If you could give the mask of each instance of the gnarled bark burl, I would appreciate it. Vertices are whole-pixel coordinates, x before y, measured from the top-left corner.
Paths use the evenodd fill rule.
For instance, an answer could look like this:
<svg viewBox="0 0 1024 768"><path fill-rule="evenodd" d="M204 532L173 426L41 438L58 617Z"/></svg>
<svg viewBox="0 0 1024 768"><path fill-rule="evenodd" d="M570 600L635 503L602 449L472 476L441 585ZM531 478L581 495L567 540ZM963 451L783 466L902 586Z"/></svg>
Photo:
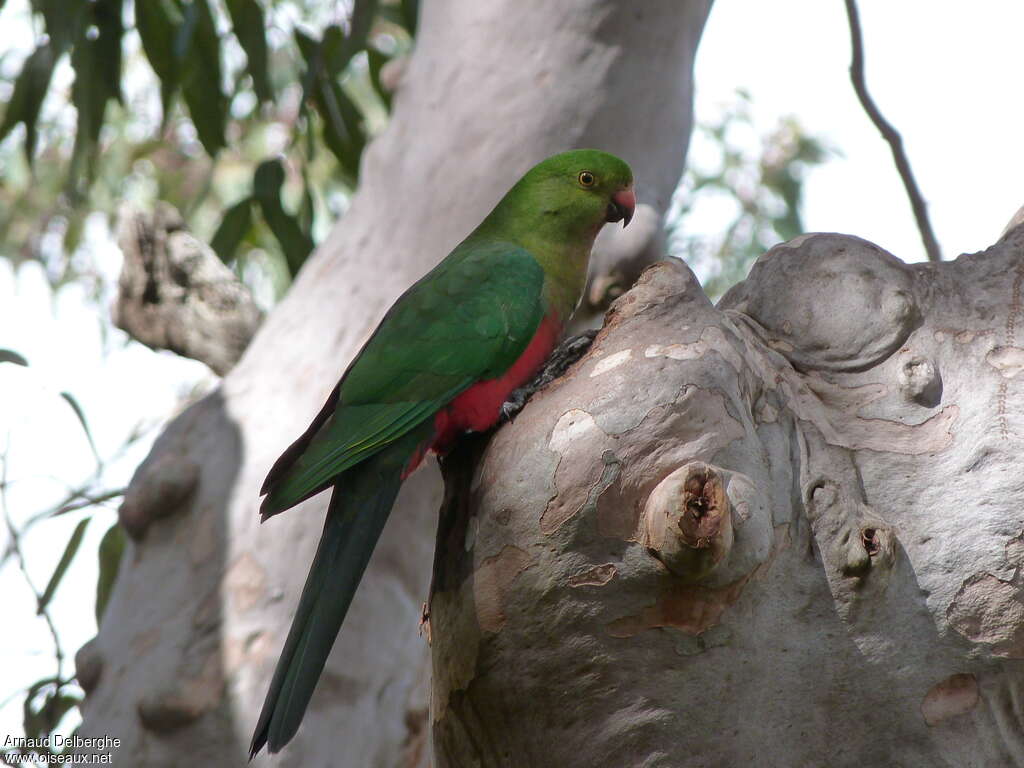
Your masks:
<svg viewBox="0 0 1024 768"><path fill-rule="evenodd" d="M714 307L682 262L658 263L615 305L587 356L488 440L470 441L444 463L448 487L429 614L434 670L431 720L439 767L477 766L971 766L1024 765L1022 665L1024 654L1024 332L1021 321L1024 276L1024 225L985 251L945 263L907 265L866 241L844 235L809 234L774 248Z"/></svg>

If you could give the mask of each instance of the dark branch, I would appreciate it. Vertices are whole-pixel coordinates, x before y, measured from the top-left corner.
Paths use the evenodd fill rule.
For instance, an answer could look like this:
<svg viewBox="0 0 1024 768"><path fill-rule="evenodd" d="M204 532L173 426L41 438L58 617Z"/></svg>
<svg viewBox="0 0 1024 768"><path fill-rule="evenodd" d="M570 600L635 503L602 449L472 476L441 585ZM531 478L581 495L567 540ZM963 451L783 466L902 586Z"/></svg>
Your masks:
<svg viewBox="0 0 1024 768"><path fill-rule="evenodd" d="M850 68L851 78L856 94L869 117L890 145L896 166L908 194L916 222L922 238L929 261L942 261L941 252L928 216L927 207L916 182L907 156L903 148L902 137L881 113L867 90L864 72L863 43L856 0L845 0L851 34L852 52L852 59Z"/></svg>

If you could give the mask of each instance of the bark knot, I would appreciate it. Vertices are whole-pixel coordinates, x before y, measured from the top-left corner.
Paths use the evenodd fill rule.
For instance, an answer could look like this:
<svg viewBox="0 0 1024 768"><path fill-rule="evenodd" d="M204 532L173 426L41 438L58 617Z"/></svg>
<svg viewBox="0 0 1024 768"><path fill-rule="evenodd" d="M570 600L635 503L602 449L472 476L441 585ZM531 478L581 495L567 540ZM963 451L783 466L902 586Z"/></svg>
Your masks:
<svg viewBox="0 0 1024 768"><path fill-rule="evenodd" d="M688 581L696 581L708 575L729 555L733 541L731 510L722 476L715 468L702 462L690 462L675 470L660 483L649 496L644 510L642 540L649 553L658 559L674 574Z"/></svg>

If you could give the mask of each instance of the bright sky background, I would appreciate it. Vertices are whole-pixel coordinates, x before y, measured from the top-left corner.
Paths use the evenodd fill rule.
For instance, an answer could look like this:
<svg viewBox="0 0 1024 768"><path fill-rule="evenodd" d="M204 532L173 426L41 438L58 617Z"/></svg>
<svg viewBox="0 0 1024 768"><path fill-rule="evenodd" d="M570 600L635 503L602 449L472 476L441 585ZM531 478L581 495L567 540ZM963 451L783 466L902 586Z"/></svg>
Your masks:
<svg viewBox="0 0 1024 768"><path fill-rule="evenodd" d="M1024 100L1022 96L1024 3L982 0L970 4L921 0L861 0L861 18L866 45L867 83L883 113L901 131L945 257L980 250L993 243L1024 200ZM17 523L53 503L92 472L94 463L79 425L58 392L69 390L83 406L102 456L112 455L138 423L150 423L170 413L183 393L215 381L204 365L140 347L108 324L79 287L67 286L54 297L39 267L29 263L14 277L7 261L0 258L0 348L16 349L30 360L31 368L0 364L0 451L8 447L9 510ZM842 231L868 238L909 262L923 259L923 249L888 149L857 103L848 76L849 34L842 0L718 0L706 29L696 71L698 119L711 119L741 86L752 94L754 118L763 134L785 115L796 115L809 133L826 139L843 153L810 174L806 189L805 224L810 231ZM52 672L52 648L46 625L34 616L34 603L14 562L0 571L4 629L0 634L0 698ZM69 657L96 632L93 616L97 540L116 517L112 509L95 513L85 544L52 606ZM24 543L34 584L42 590L79 516L73 514L37 527ZM103 311L112 299L122 256L101 227L92 222L86 241L107 282ZM152 435L107 470L107 485L125 484L151 443ZM21 696L0 709L0 735L21 733ZM0 17L0 52L26 42L6 21L18 0L11 0ZM713 234L723 223L711 211L698 225ZM0 547L6 546L6 529L0 524Z"/></svg>

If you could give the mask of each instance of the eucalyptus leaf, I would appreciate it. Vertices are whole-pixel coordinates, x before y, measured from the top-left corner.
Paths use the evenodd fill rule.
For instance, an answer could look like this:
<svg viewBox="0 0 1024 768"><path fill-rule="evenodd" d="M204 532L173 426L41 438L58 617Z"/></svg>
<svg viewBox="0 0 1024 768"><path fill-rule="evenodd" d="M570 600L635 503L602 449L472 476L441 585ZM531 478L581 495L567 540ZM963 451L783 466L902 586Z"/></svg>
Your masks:
<svg viewBox="0 0 1024 768"><path fill-rule="evenodd" d="M219 226L210 243L211 246L223 262L228 263L233 259L239 245L249 232L252 225L252 213L253 201L252 197L246 197L233 205L226 211Z"/></svg>
<svg viewBox="0 0 1024 768"><path fill-rule="evenodd" d="M174 43L183 24L183 11L179 0L142 0L135 3L136 28L139 34L146 57L161 83L162 121L165 123L169 115L174 96L180 85L182 73L181 63L174 50Z"/></svg>
<svg viewBox="0 0 1024 768"><path fill-rule="evenodd" d="M102 465L102 461L100 457L95 444L83 410L75 398L70 393L65 391L60 393L62 398L70 405L79 421L84 431L97 465Z"/></svg>
<svg viewBox="0 0 1024 768"><path fill-rule="evenodd" d="M73 48L71 61L75 74L71 98L77 112L78 120L69 173L67 189L73 200L85 192L93 178L100 134L108 101L122 101L120 88L123 27L123 0L96 0L90 7L97 33L94 38L83 32Z"/></svg>
<svg viewBox="0 0 1024 768"><path fill-rule="evenodd" d="M24 150L30 164L33 159L37 137L36 125L42 104L48 90L55 66L60 53L51 41L36 48L23 63L21 71L15 80L14 87L0 126L0 140L6 137L13 127L19 123L24 123L26 131Z"/></svg>
<svg viewBox="0 0 1024 768"><path fill-rule="evenodd" d="M80 546L86 529L92 517L85 517L77 524L53 573L47 585L39 599L37 609L37 615L41 615L47 608Z"/></svg>
<svg viewBox="0 0 1024 768"><path fill-rule="evenodd" d="M99 572L97 583L95 613L97 625L99 625L115 585L126 542L124 528L116 521L106 532L102 538L98 548Z"/></svg>
<svg viewBox="0 0 1024 768"><path fill-rule="evenodd" d="M411 37L415 36L418 24L419 4L419 0L400 0L400 7L405 27Z"/></svg>
<svg viewBox="0 0 1024 768"><path fill-rule="evenodd" d="M392 95L383 85L381 78L381 71L384 65L389 60L387 56L376 49L372 47L367 47L368 70L371 84L387 109L390 111L391 105Z"/></svg>
<svg viewBox="0 0 1024 768"><path fill-rule="evenodd" d="M325 59L331 58L339 44L340 29L336 27L330 27L325 31L324 40L319 43L300 31L296 30L296 40L307 65L307 70L304 80L304 100L310 100L320 117L324 142L340 162L342 172L349 183L354 184L358 181L359 163L366 139L362 126L362 115L339 83L337 77L331 75L324 64Z"/></svg>
<svg viewBox="0 0 1024 768"><path fill-rule="evenodd" d="M277 158L261 162L254 175L253 196L260 206L263 218L281 246L287 263L290 274L294 277L313 249L314 244L310 236L302 230L296 217L285 211L280 196L285 177L284 168Z"/></svg>
<svg viewBox="0 0 1024 768"><path fill-rule="evenodd" d="M222 89L221 46L211 9L207 0L192 0L185 8L184 23L178 39L175 43L175 53L183 62L183 95L200 140L209 155L214 156L226 146L224 131L228 115L228 103Z"/></svg>
<svg viewBox="0 0 1024 768"><path fill-rule="evenodd" d="M0 363L11 363L27 367L28 363L27 359L19 353L9 349L0 349Z"/></svg>
<svg viewBox="0 0 1024 768"><path fill-rule="evenodd" d="M263 9L257 0L226 0L227 9L231 18L234 32L247 57L247 70L252 77L255 94L261 102L273 101L274 95L268 69L268 49L265 31L266 26Z"/></svg>

